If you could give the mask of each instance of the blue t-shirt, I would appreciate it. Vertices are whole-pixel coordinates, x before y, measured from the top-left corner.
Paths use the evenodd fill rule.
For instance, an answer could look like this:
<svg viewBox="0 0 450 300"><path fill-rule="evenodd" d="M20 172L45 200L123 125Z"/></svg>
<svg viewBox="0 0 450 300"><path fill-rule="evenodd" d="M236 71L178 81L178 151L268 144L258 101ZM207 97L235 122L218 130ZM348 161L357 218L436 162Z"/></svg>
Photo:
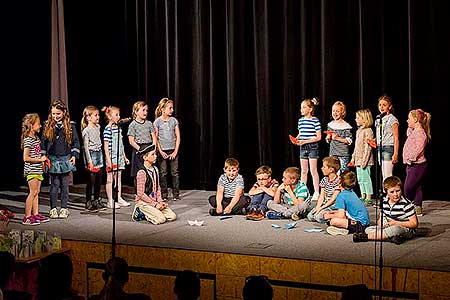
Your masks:
<svg viewBox="0 0 450 300"><path fill-rule="evenodd" d="M344 209L350 218L360 222L364 226L368 226L370 223L369 214L366 208L363 203L358 197L352 190L342 190L336 198L335 207L338 209Z"/></svg>

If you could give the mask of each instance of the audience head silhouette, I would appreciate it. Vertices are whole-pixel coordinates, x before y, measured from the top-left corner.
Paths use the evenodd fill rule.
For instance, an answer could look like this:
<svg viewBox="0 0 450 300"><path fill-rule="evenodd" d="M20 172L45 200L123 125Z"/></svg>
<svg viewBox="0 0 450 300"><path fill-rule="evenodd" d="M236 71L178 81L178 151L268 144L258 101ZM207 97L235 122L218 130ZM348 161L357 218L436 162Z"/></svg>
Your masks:
<svg viewBox="0 0 450 300"><path fill-rule="evenodd" d="M69 256L63 253L54 253L44 258L41 262L38 273L38 300L53 300L72 299L77 298L76 293L71 289L72 281L73 267L71 259Z"/></svg>
<svg viewBox="0 0 450 300"><path fill-rule="evenodd" d="M369 290L365 284L355 284L357 285L352 285L345 287L342 293L342 295L341 300L371 300L372 298Z"/></svg>
<svg viewBox="0 0 450 300"><path fill-rule="evenodd" d="M257 276L248 276L245 281L245 283L242 294L244 300L272 300L273 296L273 289L267 277L262 275Z"/></svg>
<svg viewBox="0 0 450 300"><path fill-rule="evenodd" d="M15 258L11 253L2 251L0 253L0 289L4 289L8 282L13 272L15 262Z"/></svg>
<svg viewBox="0 0 450 300"><path fill-rule="evenodd" d="M190 270L184 270L179 273L176 277L174 285L174 292L177 296L176 300L195 300L199 299L200 295L200 278L197 273Z"/></svg>

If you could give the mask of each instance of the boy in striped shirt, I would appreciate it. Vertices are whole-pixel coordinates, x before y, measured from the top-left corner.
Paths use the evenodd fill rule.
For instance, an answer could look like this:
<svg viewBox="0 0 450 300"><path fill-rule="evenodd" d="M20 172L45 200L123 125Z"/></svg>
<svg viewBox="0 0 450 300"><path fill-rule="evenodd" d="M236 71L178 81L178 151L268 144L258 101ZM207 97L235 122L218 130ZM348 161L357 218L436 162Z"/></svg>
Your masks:
<svg viewBox="0 0 450 300"><path fill-rule="evenodd" d="M274 195L274 199L268 201L267 206L270 210L267 214L267 218L272 219L291 218L295 221L305 217L311 208L311 198L306 184L299 180L301 175L298 167L288 167L283 173L282 184L279 185Z"/></svg>
<svg viewBox="0 0 450 300"><path fill-rule="evenodd" d="M364 242L370 240L388 240L398 244L402 244L405 240L413 238L415 234L415 230L418 226L418 221L413 204L409 200L402 196L402 182L397 176L390 176L384 180L383 185L387 195L383 201L383 206L377 226L370 226L362 233L354 234L353 239L354 242Z"/></svg>

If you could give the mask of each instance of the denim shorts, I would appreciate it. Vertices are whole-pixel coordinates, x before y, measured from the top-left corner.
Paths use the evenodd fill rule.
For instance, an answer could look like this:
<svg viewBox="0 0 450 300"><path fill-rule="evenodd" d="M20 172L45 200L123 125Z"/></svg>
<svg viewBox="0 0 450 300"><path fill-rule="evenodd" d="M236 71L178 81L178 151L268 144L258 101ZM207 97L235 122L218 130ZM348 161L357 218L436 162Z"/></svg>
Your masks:
<svg viewBox="0 0 450 300"><path fill-rule="evenodd" d="M103 167L103 158L102 151L95 151L89 150L90 155L91 157L92 163L94 167L99 168Z"/></svg>
<svg viewBox="0 0 450 300"><path fill-rule="evenodd" d="M315 143L310 143L303 145L300 146L300 159L309 159L307 158L313 159L317 159L319 156L319 146L318 142L313 142Z"/></svg>
<svg viewBox="0 0 450 300"><path fill-rule="evenodd" d="M381 149L381 159L384 161L391 161L394 153L394 146L392 145L388 145L384 146L384 144ZM379 149L378 150L379 152Z"/></svg>

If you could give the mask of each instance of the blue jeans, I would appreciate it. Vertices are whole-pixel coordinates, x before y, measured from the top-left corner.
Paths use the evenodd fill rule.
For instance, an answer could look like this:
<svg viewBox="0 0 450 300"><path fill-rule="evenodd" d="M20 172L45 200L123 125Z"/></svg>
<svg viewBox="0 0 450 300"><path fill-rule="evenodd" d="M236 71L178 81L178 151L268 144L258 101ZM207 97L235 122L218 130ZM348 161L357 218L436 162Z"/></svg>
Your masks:
<svg viewBox="0 0 450 300"><path fill-rule="evenodd" d="M251 202L249 206L249 209L258 209L262 211L263 213L267 211L267 203L268 201L273 199L273 197L263 192L264 193L260 193L253 196L251 196Z"/></svg>

